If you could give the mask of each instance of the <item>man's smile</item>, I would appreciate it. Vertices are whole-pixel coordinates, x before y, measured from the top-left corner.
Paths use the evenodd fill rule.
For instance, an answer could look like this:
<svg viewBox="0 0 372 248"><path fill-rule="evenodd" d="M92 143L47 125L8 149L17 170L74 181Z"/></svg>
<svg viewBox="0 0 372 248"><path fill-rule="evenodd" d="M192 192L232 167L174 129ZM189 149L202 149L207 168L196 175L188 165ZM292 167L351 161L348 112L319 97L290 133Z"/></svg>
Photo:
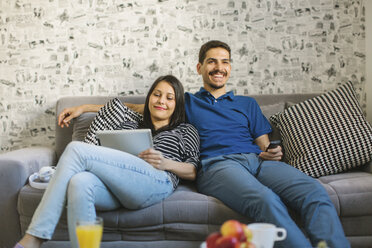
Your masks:
<svg viewBox="0 0 372 248"><path fill-rule="evenodd" d="M212 71L208 74L212 76L217 76L222 77L227 75L227 72L222 71L218 70L213 70L215 71Z"/></svg>

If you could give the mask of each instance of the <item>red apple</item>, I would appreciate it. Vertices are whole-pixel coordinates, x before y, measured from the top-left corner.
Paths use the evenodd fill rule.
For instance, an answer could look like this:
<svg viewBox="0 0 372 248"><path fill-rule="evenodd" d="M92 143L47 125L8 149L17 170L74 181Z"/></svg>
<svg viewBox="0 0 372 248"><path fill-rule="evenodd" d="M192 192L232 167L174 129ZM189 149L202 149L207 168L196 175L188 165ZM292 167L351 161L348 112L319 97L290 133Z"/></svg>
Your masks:
<svg viewBox="0 0 372 248"><path fill-rule="evenodd" d="M218 239L217 238L216 244L216 248L240 248L240 243L236 237L228 236L223 236Z"/></svg>
<svg viewBox="0 0 372 248"><path fill-rule="evenodd" d="M215 232L208 235L208 236L206 240L206 242L207 248L216 248L216 242L218 238L222 237L222 236L219 232Z"/></svg>
<svg viewBox="0 0 372 248"><path fill-rule="evenodd" d="M236 220L228 220L223 223L220 229L222 236L229 236L237 238L238 241L244 239L244 231L240 222Z"/></svg>

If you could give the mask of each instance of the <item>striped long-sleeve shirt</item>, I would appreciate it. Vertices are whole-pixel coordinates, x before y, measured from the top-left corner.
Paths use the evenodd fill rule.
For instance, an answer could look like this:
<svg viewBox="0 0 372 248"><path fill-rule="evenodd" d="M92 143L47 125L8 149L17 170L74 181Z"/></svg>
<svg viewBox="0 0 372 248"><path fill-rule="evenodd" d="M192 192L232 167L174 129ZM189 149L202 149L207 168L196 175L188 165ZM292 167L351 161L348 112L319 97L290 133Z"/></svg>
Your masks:
<svg viewBox="0 0 372 248"><path fill-rule="evenodd" d="M158 133L153 138L154 149L160 151L165 158L175 161L189 163L193 165L197 168L199 163L199 157L200 153L199 148L200 144L198 132L191 124L183 123L173 129ZM98 141L96 137L96 131L101 130L135 129L139 128L139 124L143 119L142 115L130 109L122 103L119 99L115 98L106 103L104 107L101 108L91 124L86 136L84 142L98 145ZM173 184L174 189L178 186L179 180L178 176L166 170Z"/></svg>

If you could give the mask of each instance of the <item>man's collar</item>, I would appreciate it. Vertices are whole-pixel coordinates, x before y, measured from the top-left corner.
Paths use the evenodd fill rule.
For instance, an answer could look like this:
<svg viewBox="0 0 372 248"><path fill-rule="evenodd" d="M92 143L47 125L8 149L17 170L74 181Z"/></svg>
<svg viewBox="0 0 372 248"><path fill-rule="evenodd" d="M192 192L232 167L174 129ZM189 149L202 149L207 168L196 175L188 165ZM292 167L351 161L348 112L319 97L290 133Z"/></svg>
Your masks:
<svg viewBox="0 0 372 248"><path fill-rule="evenodd" d="M227 98L231 100L234 98L234 94L233 91L230 91L226 93L218 98L218 99L222 99ZM206 96L212 96L213 98L213 95L203 87L201 87L199 91L200 94Z"/></svg>

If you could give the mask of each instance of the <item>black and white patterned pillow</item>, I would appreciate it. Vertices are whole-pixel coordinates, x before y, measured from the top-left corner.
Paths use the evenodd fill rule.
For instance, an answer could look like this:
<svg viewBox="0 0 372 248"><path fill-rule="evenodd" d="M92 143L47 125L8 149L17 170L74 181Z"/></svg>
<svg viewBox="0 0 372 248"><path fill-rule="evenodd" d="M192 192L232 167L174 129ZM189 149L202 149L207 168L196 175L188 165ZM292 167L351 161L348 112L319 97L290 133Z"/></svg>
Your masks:
<svg viewBox="0 0 372 248"><path fill-rule="evenodd" d="M271 122L279 128L282 138L285 153L284 160L305 173L313 177L317 177L339 173L362 165L368 162L372 159L372 131L371 124L367 122L358 102L352 83L349 82L336 89L288 108L284 111L275 115L270 118Z"/></svg>

